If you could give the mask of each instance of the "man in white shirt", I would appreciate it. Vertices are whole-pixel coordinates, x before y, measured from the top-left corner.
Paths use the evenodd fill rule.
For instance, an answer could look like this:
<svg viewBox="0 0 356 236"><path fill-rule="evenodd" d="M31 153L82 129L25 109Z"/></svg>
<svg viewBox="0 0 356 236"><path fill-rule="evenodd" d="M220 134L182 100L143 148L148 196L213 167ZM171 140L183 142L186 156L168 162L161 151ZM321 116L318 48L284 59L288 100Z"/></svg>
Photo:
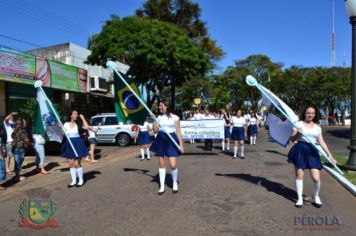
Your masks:
<svg viewBox="0 0 356 236"><path fill-rule="evenodd" d="M12 112L7 116L6 116L3 124L7 135L6 144L6 149L5 162L6 170L7 174L10 174L11 172L9 168L11 159L11 157L14 157L14 155L12 152L12 144L13 140L12 138L12 134L15 128L16 124L15 120L14 122L14 116L18 113L14 112Z"/></svg>

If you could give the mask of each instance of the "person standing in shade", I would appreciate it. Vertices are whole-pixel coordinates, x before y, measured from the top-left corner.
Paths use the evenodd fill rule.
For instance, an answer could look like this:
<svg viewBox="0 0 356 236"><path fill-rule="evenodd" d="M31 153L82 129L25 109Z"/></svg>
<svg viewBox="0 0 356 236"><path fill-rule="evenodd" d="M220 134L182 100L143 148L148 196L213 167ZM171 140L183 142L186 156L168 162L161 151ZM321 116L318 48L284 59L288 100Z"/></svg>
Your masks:
<svg viewBox="0 0 356 236"><path fill-rule="evenodd" d="M12 174L9 167L10 167L11 157L14 157L13 150L12 152L13 143L12 134L16 126L16 122L14 120L14 116L18 114L16 112L12 112L7 116L5 117L4 122L3 122L6 133L6 147L5 160L4 158L6 168L6 172L8 175Z"/></svg>
<svg viewBox="0 0 356 236"><path fill-rule="evenodd" d="M2 182L6 180L6 173L5 158L5 154L6 150L5 143L3 141L2 137L0 137L0 191L5 190L6 190L6 186L5 188L2 184ZM2 127L0 127L0 134L2 131Z"/></svg>
<svg viewBox="0 0 356 236"><path fill-rule="evenodd" d="M148 131L150 130L150 125L147 120L146 120L142 126L140 124L139 126L135 137L134 142L140 145L141 161L145 159L145 149L147 153L147 160L150 160L150 153L149 146L152 142L152 140L150 136Z"/></svg>
<svg viewBox="0 0 356 236"><path fill-rule="evenodd" d="M226 144L226 150L230 150L230 140L231 134L230 130L231 126L231 116L229 112L225 112L227 111L224 109L222 109L221 112L221 118L225 119L224 120L224 139L222 141L222 151L225 151L225 142Z"/></svg>
<svg viewBox="0 0 356 236"><path fill-rule="evenodd" d="M20 118L16 120L16 125L15 129L12 134L13 143L13 147L15 158L15 172L16 176L15 178L21 181L27 179L25 176L20 176L20 173L22 165L24 160L25 154L25 150L29 148L31 146L31 142L27 133L25 129L25 125L22 118L21 120Z"/></svg>
<svg viewBox="0 0 356 236"><path fill-rule="evenodd" d="M72 147L66 137L62 147L61 156L67 158L70 170L72 181L68 186L68 188L77 187L82 187L84 184L84 179L83 177L84 173L83 169L81 165L81 158L88 156L88 150L80 136L77 121L78 121L78 112L74 110L70 116L70 121L65 123L63 126L63 129L73 145ZM88 130L89 126L83 115L79 115L79 116L83 124L81 128ZM78 155L77 157L74 151L73 148L73 146L77 153ZM79 182L77 184L77 180L76 175L79 179Z"/></svg>
<svg viewBox="0 0 356 236"><path fill-rule="evenodd" d="M323 167L320 158L319 152L310 144L308 140L314 143L318 142L323 149L325 150L332 162L336 164L337 162L332 155L323 139L321 128L319 124L319 117L315 107L309 106L303 112L298 123L295 125L299 128L295 128L292 134L291 139L292 142L298 141L290 150L288 154L288 162L294 164L296 177L296 187L298 199L295 206L300 209L303 205L303 187L304 169L310 169L310 173L314 184L313 195L313 205L319 209L322 205L319 195L321 183L320 182L320 171Z"/></svg>
<svg viewBox="0 0 356 236"><path fill-rule="evenodd" d="M44 167L45 154L45 150L44 146L46 142L42 135L38 134L33 134L32 136L33 138L34 148L36 152L36 162L37 168L40 174L44 175L48 174Z"/></svg>
<svg viewBox="0 0 356 236"><path fill-rule="evenodd" d="M247 135L247 127L245 118L242 115L242 111L238 110L232 118L232 122L233 130L232 128L231 138L234 142L234 154L233 158L237 158L238 148L239 146L240 148L240 156L243 160L244 158L244 142L245 138Z"/></svg>
<svg viewBox="0 0 356 236"><path fill-rule="evenodd" d="M248 123L248 133L250 137L250 145L256 145L256 141L257 135L259 131L259 121L257 117L255 112L253 110L250 115L250 117Z"/></svg>
<svg viewBox="0 0 356 236"><path fill-rule="evenodd" d="M194 118L191 112L190 114L189 112L187 120L189 121L190 120L194 120ZM190 138L190 142L191 144L195 143L195 142L194 138Z"/></svg>
<svg viewBox="0 0 356 236"><path fill-rule="evenodd" d="M95 160L95 147L97 143L97 139L96 134L100 128L101 124L100 122L97 127L89 126L88 133L89 134L88 141L90 145L89 150L89 157L86 157L85 161L95 163L99 161Z"/></svg>
<svg viewBox="0 0 356 236"><path fill-rule="evenodd" d="M177 158L182 153L184 153L184 144L182 138L180 126L180 122L179 117L170 112L169 102L160 102L159 108L161 114L157 118L159 125L155 122L153 127L155 132L158 132L157 136L150 148L151 151L155 153L159 158L159 170L160 188L157 194L162 195L165 191L165 184L166 170L165 159L168 159L171 170L171 173L173 181L173 193L178 193L178 179ZM168 136L167 133L179 144L180 148L176 147L172 141Z"/></svg>

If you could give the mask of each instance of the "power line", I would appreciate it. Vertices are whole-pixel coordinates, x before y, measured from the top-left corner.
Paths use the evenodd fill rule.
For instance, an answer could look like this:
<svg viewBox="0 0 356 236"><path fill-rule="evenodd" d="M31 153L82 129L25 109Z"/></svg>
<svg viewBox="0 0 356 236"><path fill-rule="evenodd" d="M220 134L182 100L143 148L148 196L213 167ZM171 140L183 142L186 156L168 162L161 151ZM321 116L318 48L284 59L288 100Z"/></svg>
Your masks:
<svg viewBox="0 0 356 236"><path fill-rule="evenodd" d="M18 13L23 14L31 18L44 24L46 24L54 28L61 29L59 30L65 31L79 35L84 38L87 39L89 38L89 33L84 33L81 31L72 27L66 23L57 19L50 17L45 14L40 14L40 16L37 12L29 11L29 7L23 6L18 5L13 2L4 2L7 4L3 5L3 6L14 11Z"/></svg>

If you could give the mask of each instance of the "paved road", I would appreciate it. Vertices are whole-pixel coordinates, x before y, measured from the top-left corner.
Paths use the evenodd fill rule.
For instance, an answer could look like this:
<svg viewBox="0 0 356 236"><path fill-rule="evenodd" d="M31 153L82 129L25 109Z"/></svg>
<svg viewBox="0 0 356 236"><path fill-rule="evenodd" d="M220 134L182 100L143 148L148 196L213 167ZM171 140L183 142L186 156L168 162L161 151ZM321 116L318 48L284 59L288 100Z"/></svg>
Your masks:
<svg viewBox="0 0 356 236"><path fill-rule="evenodd" d="M258 145L246 147L246 159L232 159L230 154L223 153L219 150L220 144L216 143L213 151L205 151L202 144L186 144L186 154L179 161L180 178L179 194L173 195L170 190L170 176L166 181L168 186L163 196L157 196L158 187L157 160L139 161L136 154L132 152L135 147L120 150L104 158L98 166L86 165L86 176L88 180L85 187L77 189L67 189L66 185L70 175L65 171L59 174L48 177L49 182L44 187L52 191L51 198L57 202L57 218L60 224L60 228L40 230L23 229L18 227L19 218L18 211L21 202L25 197L24 191L14 185L15 191L0 195L0 228L3 235L353 235L356 230L356 199L325 172L322 173L322 183L321 198L324 204L322 209L317 209L307 202L301 210L294 207L295 194L294 187L293 166L286 163L287 150L267 141L266 132L261 132L258 141ZM325 133L326 139L335 153L344 155L348 153L346 147L348 140L338 135L347 132L328 128ZM310 178L307 174L305 182L305 192L306 198L310 197L312 192ZM305 223L316 220L324 224L311 226L294 223L300 220ZM28 186L33 180L40 187L39 177L36 176L26 181ZM335 225L325 226L325 220ZM341 224L338 228L336 222Z"/></svg>

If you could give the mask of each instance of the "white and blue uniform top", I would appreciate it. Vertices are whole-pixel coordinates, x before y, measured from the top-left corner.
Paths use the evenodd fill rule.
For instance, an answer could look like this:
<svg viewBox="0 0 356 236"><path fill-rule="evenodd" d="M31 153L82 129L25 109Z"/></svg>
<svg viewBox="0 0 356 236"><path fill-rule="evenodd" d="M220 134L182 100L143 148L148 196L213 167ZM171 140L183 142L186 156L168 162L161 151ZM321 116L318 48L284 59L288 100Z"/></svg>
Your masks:
<svg viewBox="0 0 356 236"><path fill-rule="evenodd" d="M159 115L157 119L158 123L159 121L160 130L161 130L167 133L175 133L176 131L176 121L179 121L179 117L171 113L169 118L166 114L163 115Z"/></svg>
<svg viewBox="0 0 356 236"><path fill-rule="evenodd" d="M246 121L244 117L240 117L238 118L237 116L233 116L232 119L232 123L233 127L244 127L244 126L246 123Z"/></svg>
<svg viewBox="0 0 356 236"><path fill-rule="evenodd" d="M304 122L302 121L300 121L296 123L296 126L301 129L302 129L303 133L303 135L298 138L298 141L306 142L310 142L303 136L306 136L311 142L316 143L317 139L321 134L322 133L321 128L318 124L314 124L312 128L308 128L304 126ZM296 129L298 128L293 128L294 131L298 130Z"/></svg>
<svg viewBox="0 0 356 236"><path fill-rule="evenodd" d="M92 138L96 139L96 135L94 131L93 133L93 131L89 129L88 131L89 135L88 139L89 137L89 139Z"/></svg>
<svg viewBox="0 0 356 236"><path fill-rule="evenodd" d="M63 128L65 132L69 138L75 138L80 137L78 127L78 125L75 125L72 129L70 126L70 122L66 122L63 126Z"/></svg>
<svg viewBox="0 0 356 236"><path fill-rule="evenodd" d="M248 124L249 126L252 125L257 125L257 119L255 117L251 117L249 120Z"/></svg>
<svg viewBox="0 0 356 236"><path fill-rule="evenodd" d="M149 128L149 124L150 125L146 120L143 125L139 125L139 128L140 132L147 132Z"/></svg>

